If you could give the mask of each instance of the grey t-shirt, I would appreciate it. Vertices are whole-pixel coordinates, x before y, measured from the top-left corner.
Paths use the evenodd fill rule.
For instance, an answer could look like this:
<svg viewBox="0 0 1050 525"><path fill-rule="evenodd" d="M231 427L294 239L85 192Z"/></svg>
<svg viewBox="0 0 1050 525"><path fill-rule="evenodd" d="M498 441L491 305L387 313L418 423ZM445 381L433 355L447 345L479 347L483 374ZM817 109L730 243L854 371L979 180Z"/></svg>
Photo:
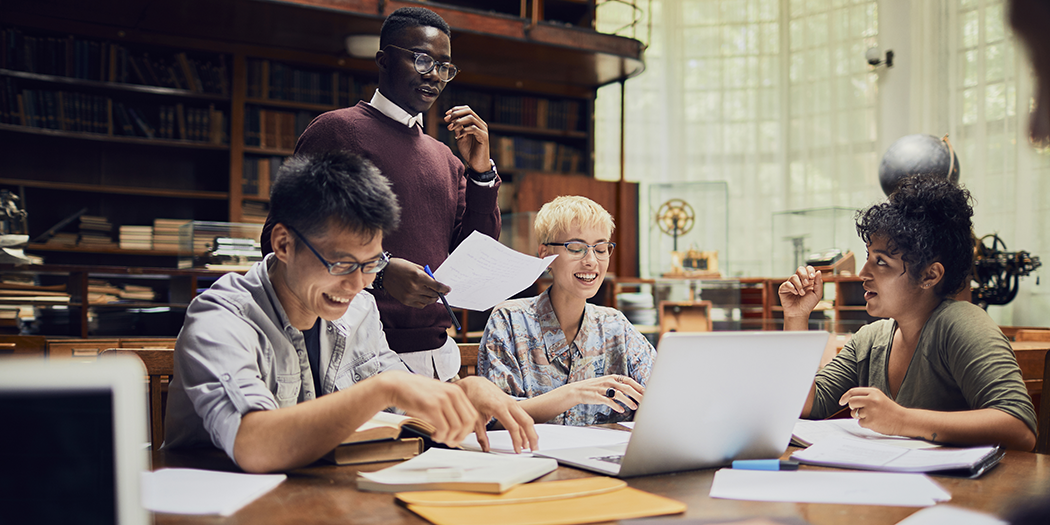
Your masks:
<svg viewBox="0 0 1050 525"><path fill-rule="evenodd" d="M816 419L827 417L840 409L838 401L847 390L854 387L876 387L903 407L943 411L959 411L989 408L1001 410L1025 422L1032 431L1036 432L1036 416L1010 343L985 311L973 304L946 299L936 308L923 328L913 357L895 399L891 394L888 376L888 363L896 322L891 319L877 321L864 327L856 333L837 356L816 375L816 393L810 417Z"/></svg>

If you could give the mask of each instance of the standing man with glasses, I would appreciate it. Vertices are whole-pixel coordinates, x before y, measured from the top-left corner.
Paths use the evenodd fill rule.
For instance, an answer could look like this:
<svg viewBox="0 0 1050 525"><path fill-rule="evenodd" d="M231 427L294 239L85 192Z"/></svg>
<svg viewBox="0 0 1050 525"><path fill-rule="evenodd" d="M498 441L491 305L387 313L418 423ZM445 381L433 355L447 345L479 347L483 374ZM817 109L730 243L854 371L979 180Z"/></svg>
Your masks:
<svg viewBox="0 0 1050 525"><path fill-rule="evenodd" d="M283 165L271 191L267 255L244 275L228 273L190 303L174 352L174 374L167 403L165 448L214 446L222 449L246 472L284 471L313 462L331 450L379 411L394 406L437 427L432 439L455 446L472 430L486 447L485 425L492 416L509 428L516 448L538 444L531 420L515 401L482 377L472 377L450 384L410 373L386 343L373 297L363 291L390 260L383 250L384 239L398 227L400 209L388 183L370 162L347 152L332 152L313 157L293 157Z"/></svg>
<svg viewBox="0 0 1050 525"><path fill-rule="evenodd" d="M609 213L592 200L578 196L562 196L544 205L535 218L535 232L541 244L538 248L540 256L558 255L549 268L554 283L536 298L507 301L494 309L481 340L477 375L490 379L509 395L522 399L521 406L536 422L575 425L592 425L630 420L641 401L655 355L655 349L618 310L586 303L596 294L604 279L615 244L611 242L613 220Z"/></svg>
<svg viewBox="0 0 1050 525"><path fill-rule="evenodd" d="M436 269L456 246L475 230L498 239L501 224L497 198L500 181L490 154L487 124L468 106L455 106L444 113L443 124L455 135L458 151L467 162L465 166L448 147L423 132L423 117L458 70L451 60L450 28L440 16L424 8L413 7L396 9L383 24L376 61L379 69L379 87L370 101L323 114L312 122L297 142L296 153L312 154L325 151L348 150L370 159L390 181L402 207L402 226L383 242L391 254L390 264L378 274L372 287L388 343L413 372L446 381L456 376L461 362L455 341L446 335L451 323L447 313L438 302L438 293L447 294L451 289L425 274L424 264Z"/></svg>

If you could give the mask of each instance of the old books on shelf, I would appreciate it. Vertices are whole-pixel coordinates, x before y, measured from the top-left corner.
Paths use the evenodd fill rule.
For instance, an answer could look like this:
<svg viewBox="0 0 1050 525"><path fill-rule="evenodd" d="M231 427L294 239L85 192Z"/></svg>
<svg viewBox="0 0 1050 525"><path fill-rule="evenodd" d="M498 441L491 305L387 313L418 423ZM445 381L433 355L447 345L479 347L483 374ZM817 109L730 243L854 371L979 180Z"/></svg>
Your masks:
<svg viewBox="0 0 1050 525"><path fill-rule="evenodd" d="M245 146L256 147L269 150L292 151L299 136L319 113L315 111L302 110L298 111L263 109L256 106L246 106L245 111L245 119L244 134Z"/></svg>
<svg viewBox="0 0 1050 525"><path fill-rule="evenodd" d="M367 89L374 84L360 82L352 75L345 72L303 68L263 59L250 58L246 61L247 77L247 98L257 99L290 101L337 107L345 107L355 104L360 98L369 99L373 94Z"/></svg>
<svg viewBox="0 0 1050 525"><path fill-rule="evenodd" d="M79 218L79 227L80 233L78 241L78 245L82 247L105 249L116 248L118 244L113 241L112 232L113 224L105 217L97 216L81 215Z"/></svg>
<svg viewBox="0 0 1050 525"><path fill-rule="evenodd" d="M153 226L148 226L123 225L119 227L119 245L121 249L136 250L151 250L153 247Z"/></svg>
<svg viewBox="0 0 1050 525"><path fill-rule="evenodd" d="M153 250L176 251L180 250L180 229L189 223L189 220L181 219L170 219L158 218L154 220L153 231Z"/></svg>
<svg viewBox="0 0 1050 525"><path fill-rule="evenodd" d="M243 163L242 192L244 196L269 197L270 187L285 159L283 156L270 156L266 157L246 156Z"/></svg>

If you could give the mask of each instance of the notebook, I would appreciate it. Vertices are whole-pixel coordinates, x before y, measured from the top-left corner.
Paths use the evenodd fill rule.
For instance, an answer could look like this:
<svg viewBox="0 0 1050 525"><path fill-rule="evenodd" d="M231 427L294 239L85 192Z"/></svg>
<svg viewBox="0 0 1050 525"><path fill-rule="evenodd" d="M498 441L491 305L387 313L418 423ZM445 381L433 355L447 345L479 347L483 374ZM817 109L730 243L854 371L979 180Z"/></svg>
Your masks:
<svg viewBox="0 0 1050 525"><path fill-rule="evenodd" d="M737 459L777 458L785 451L819 365L819 361L828 340L828 332L807 331L803 332L741 332L667 333L662 337L643 400L636 414L631 439L626 445L572 448L535 452L534 455L552 458L563 464L618 477L628 477L723 466Z"/></svg>
<svg viewBox="0 0 1050 525"><path fill-rule="evenodd" d="M145 369L140 361L133 357L119 356L88 363L62 361L7 359L0 361L0 417L4 430L0 435L0 461L4 473L0 478L0 490L8 500L20 503L0 512L13 523L109 523L121 525L150 524L149 514L142 507L140 497L140 475L149 469Z"/></svg>

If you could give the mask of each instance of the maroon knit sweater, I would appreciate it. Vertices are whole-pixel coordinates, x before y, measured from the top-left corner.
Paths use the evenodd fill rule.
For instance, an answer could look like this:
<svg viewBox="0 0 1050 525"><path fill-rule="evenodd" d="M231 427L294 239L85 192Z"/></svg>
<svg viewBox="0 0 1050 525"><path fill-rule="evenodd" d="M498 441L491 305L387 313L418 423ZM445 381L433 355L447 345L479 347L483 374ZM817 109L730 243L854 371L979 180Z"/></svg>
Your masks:
<svg viewBox="0 0 1050 525"><path fill-rule="evenodd" d="M454 248L475 229L497 239L502 225L497 202L499 178L491 189L466 181L463 163L443 144L422 132L417 125L410 128L386 116L364 101L355 106L328 112L314 119L298 140L295 153L310 154L333 150L348 150L370 159L390 181L401 208L400 229L383 239L384 248L394 257L400 257L436 270ZM396 353L435 349L443 345L451 322L442 304L437 303L420 310L403 305L386 292L373 290L389 345Z"/></svg>

